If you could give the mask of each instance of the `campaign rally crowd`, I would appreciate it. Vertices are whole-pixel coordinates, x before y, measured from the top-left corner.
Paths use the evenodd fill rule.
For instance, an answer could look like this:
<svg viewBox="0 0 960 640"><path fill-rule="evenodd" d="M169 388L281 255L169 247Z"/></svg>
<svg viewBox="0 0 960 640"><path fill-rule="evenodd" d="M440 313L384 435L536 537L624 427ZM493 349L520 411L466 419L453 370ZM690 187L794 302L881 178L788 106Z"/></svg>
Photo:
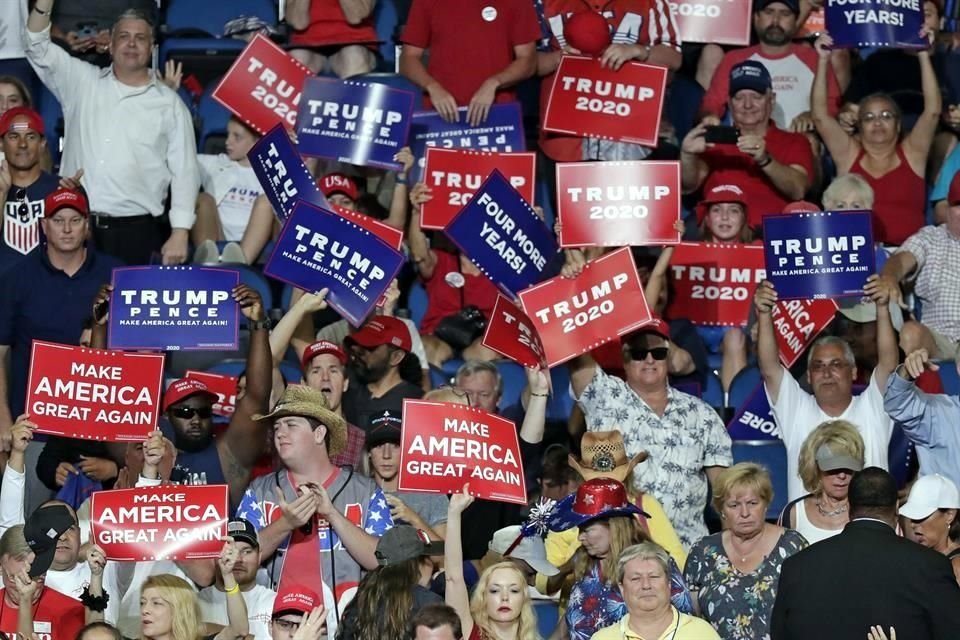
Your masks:
<svg viewBox="0 0 960 640"><path fill-rule="evenodd" d="M955 640L960 634L960 30L954 0L846 1L770 0L711 2L641 0L1 0L0 5L0 195L4 206L0 252L0 636L60 640L334 639ZM457 173L385 124L368 148L398 142L386 163L344 163L297 120L290 74L327 81L344 98L311 123L329 127L372 82L406 89L431 126L460 127L437 151L514 112L519 144L474 135ZM216 302L235 315L234 343L201 343L218 291L194 284L215 271L235 279ZM300 268L337 256L316 290L272 270L295 232ZM342 234L362 228L399 267L345 252ZM147 334L191 305L210 311L147 349ZM259 53L234 70L256 70L263 85L233 103L241 85L229 68L246 47ZM495 231L457 233L478 191ZM490 250L524 286L515 287L491 272ZM193 38L206 53L177 57L173 44ZM139 273L158 290L127 290L118 283ZM302 162L312 195L289 190ZM577 91L575 111L561 111L562 91ZM602 129L619 117L626 132Z"/></svg>

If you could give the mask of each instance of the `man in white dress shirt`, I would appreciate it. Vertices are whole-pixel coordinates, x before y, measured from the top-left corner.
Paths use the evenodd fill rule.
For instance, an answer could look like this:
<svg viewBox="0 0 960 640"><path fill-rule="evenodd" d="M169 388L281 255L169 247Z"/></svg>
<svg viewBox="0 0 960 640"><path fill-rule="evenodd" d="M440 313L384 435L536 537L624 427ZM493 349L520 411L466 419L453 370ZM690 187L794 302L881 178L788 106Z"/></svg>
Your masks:
<svg viewBox="0 0 960 640"><path fill-rule="evenodd" d="M189 232L194 223L199 181L195 139L191 117L183 102L150 67L154 42L153 26L145 15L133 10L122 13L112 29L109 50L113 64L104 70L73 57L50 40L50 17L55 0L37 0L28 17L23 46L33 69L62 104L66 125L62 171L69 176L83 169L83 183L90 198L91 226L98 249L132 264L146 264L158 250L165 264L180 264L187 258ZM171 194L169 212L170 236L162 243L166 225L161 223L168 187Z"/></svg>

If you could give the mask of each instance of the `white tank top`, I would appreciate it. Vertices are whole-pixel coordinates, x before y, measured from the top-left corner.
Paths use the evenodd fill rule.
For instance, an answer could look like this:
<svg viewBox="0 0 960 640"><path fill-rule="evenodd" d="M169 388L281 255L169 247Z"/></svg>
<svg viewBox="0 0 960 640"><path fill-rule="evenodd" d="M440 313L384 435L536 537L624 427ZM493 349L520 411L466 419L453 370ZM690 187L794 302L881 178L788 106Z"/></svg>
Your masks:
<svg viewBox="0 0 960 640"><path fill-rule="evenodd" d="M795 530L801 534L811 545L822 540L832 537L843 531L843 528L833 530L821 528L814 525L809 519L806 513L805 501L799 501L794 508L796 525Z"/></svg>

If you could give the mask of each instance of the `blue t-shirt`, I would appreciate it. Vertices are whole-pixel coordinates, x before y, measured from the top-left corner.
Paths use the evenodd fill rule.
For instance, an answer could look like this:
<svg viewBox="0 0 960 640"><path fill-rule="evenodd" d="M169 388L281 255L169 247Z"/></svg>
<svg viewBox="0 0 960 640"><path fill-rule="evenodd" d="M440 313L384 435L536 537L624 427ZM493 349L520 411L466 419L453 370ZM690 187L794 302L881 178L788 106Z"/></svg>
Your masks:
<svg viewBox="0 0 960 640"><path fill-rule="evenodd" d="M72 277L52 266L48 259L44 244L40 249L31 253L0 274L0 345L8 345L11 349L11 381L8 397L12 417L23 414L32 341L36 339L71 345L78 344L84 320L91 315L94 298L101 285L111 281L113 268L124 266L116 259L88 248L85 262Z"/></svg>
<svg viewBox="0 0 960 640"><path fill-rule="evenodd" d="M44 198L59 187L59 178L43 171L39 178L27 187L12 186L7 193L3 212L4 218L3 230L0 236L0 273L21 259L37 250L44 239L39 221L44 217Z"/></svg>

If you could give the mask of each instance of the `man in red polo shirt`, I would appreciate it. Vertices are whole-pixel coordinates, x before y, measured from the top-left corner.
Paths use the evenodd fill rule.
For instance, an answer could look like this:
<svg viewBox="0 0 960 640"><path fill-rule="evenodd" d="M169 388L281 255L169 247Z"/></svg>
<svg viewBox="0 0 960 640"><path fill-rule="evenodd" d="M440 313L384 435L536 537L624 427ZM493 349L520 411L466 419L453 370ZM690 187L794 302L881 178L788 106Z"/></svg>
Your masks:
<svg viewBox="0 0 960 640"><path fill-rule="evenodd" d="M0 540L0 565L3 587L0 591L0 632L14 634L18 631L19 608L32 607L32 627L35 637L45 640L73 640L85 623L85 611L81 602L44 585L44 577L53 561L59 538L76 524L67 507L60 505L52 505L35 511L24 525L16 525L6 530Z"/></svg>
<svg viewBox="0 0 960 640"><path fill-rule="evenodd" d="M414 0L401 39L404 44L400 59L400 73L424 90L429 96L428 103L448 122L458 121L458 107L468 106L467 120L473 127L485 121L492 103L513 101L516 97L510 88L533 75L537 67L535 44L541 34L532 2L528 0ZM428 65L423 64L422 57L426 49L431 50Z"/></svg>
<svg viewBox="0 0 960 640"><path fill-rule="evenodd" d="M734 124L739 133L735 144L715 144L706 142L707 126L703 122L692 129L684 139L681 148L682 188L686 194L702 188L707 191L717 184L734 183L742 186L746 194L745 201L750 226L755 227L761 223L762 216L781 212L789 202L801 200L809 188L813 171L813 157L809 143L803 135L780 130L771 119L775 101L770 74L760 61L747 60L732 68L729 85L729 107Z"/></svg>

